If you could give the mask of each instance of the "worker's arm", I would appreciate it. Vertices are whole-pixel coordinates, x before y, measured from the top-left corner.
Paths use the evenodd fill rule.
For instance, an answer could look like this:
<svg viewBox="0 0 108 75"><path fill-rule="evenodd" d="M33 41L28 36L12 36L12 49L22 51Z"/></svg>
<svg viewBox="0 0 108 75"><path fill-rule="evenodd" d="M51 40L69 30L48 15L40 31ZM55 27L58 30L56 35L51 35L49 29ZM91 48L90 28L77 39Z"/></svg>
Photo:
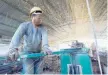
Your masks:
<svg viewBox="0 0 108 75"><path fill-rule="evenodd" d="M44 27L42 30L42 49L47 52L49 51L49 54L52 52L50 48L49 49L48 40L47 29Z"/></svg>
<svg viewBox="0 0 108 75"><path fill-rule="evenodd" d="M16 31L13 37L12 38L9 49L13 49L18 48L20 43L21 39L23 36L25 32L26 26L25 27L24 23L20 24L20 25Z"/></svg>
<svg viewBox="0 0 108 75"><path fill-rule="evenodd" d="M17 60L17 59L19 55L18 49L21 39L23 36L25 32L25 26L23 22L21 25L20 23L20 25L16 31L13 37L12 38L9 49L8 56L8 58L9 56L12 61Z"/></svg>

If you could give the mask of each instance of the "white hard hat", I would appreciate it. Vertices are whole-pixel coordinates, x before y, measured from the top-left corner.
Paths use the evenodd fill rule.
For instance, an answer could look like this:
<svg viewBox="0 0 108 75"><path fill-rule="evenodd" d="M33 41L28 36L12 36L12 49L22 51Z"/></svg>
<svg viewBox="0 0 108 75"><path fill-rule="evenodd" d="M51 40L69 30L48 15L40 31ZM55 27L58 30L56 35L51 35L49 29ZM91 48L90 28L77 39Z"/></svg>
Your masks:
<svg viewBox="0 0 108 75"><path fill-rule="evenodd" d="M42 13L42 12L41 8L37 7L33 7L30 11L30 17L31 15L31 14L35 12L38 13Z"/></svg>

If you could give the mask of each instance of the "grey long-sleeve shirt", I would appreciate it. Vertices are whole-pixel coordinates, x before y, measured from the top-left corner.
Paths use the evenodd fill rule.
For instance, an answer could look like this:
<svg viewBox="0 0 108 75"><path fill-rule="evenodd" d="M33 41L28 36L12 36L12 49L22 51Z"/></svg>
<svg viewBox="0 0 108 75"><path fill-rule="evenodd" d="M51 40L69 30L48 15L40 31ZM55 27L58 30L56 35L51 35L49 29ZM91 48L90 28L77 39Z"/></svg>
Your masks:
<svg viewBox="0 0 108 75"><path fill-rule="evenodd" d="M10 48L18 48L21 40L23 36L24 38L24 51L32 51L39 52L40 49L41 51L41 46L43 50L45 50L49 48L48 43L48 39L47 32L46 28L42 25L41 25L37 28L35 28L33 24L31 23L33 22L25 22L21 24L20 25L16 31L13 37L12 38L10 45Z"/></svg>

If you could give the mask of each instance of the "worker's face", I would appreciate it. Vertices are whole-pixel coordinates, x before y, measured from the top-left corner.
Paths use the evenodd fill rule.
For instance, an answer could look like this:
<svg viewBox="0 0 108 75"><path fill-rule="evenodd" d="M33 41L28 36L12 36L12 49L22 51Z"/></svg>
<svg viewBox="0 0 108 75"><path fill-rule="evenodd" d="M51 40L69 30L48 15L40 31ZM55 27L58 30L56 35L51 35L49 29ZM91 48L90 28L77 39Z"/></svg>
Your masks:
<svg viewBox="0 0 108 75"><path fill-rule="evenodd" d="M39 26L42 22L42 14L32 14L32 16L31 16L33 24L36 24L34 25Z"/></svg>

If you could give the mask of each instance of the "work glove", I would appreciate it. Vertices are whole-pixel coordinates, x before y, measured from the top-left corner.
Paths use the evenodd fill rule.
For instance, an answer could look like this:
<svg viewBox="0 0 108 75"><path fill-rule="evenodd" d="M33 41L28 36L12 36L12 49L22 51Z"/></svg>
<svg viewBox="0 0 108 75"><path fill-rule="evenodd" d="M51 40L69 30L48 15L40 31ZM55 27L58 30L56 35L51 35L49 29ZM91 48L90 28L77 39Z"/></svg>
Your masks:
<svg viewBox="0 0 108 75"><path fill-rule="evenodd" d="M44 50L43 52L45 53L43 54L50 55L52 54L52 51L50 50Z"/></svg>
<svg viewBox="0 0 108 75"><path fill-rule="evenodd" d="M44 48L42 52L47 55L51 55L52 54L52 50L49 48Z"/></svg>
<svg viewBox="0 0 108 75"><path fill-rule="evenodd" d="M15 49L10 49L10 51L8 53L8 57L9 57L11 61L17 61L18 56L19 58L19 53L17 48L13 48Z"/></svg>

